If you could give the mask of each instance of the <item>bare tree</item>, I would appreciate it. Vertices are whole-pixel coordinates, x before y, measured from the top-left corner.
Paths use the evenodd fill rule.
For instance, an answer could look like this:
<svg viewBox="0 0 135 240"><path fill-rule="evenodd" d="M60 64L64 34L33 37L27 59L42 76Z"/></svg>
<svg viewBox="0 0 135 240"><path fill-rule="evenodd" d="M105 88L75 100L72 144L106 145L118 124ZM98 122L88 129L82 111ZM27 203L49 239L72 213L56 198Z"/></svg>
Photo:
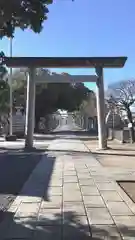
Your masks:
<svg viewBox="0 0 135 240"><path fill-rule="evenodd" d="M134 142L135 140L134 132L133 119L131 108L135 102L135 81L128 81L120 84L120 87L119 87L115 89L110 89L109 96L109 102L111 99L111 102L115 107L117 109L120 111L125 111L126 114L129 122L130 123L131 141Z"/></svg>

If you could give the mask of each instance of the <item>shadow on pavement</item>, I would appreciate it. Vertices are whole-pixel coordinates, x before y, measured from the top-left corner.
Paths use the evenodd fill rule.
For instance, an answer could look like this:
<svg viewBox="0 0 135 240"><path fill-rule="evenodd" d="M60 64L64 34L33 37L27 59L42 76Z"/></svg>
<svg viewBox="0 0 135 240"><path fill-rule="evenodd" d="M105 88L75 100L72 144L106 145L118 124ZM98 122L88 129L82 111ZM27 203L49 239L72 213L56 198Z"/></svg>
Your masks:
<svg viewBox="0 0 135 240"><path fill-rule="evenodd" d="M14 213L9 212L5 213L1 213L3 216L3 221L0 225L0 239L31 239L40 240L44 239L51 240L55 239L58 240L86 240L91 239L95 240L110 239L120 239L120 236L118 232L114 232L114 226L97 225L90 228L86 221L86 224L82 224L78 216L73 212L68 211L64 213L64 221L62 225L63 218L62 214L54 214L53 219L48 218L45 214L41 217L39 214L38 218L33 216L23 217L17 217L12 214ZM135 236L135 229L121 225L120 230L124 235L125 239Z"/></svg>
<svg viewBox="0 0 135 240"><path fill-rule="evenodd" d="M37 147L27 148L22 146L18 147L14 146L13 147L9 146L5 147L0 147L0 156L4 154L10 155L8 154L23 155L21 154L29 155L33 154L38 155L38 154L42 155L45 154L46 148L47 148L49 144L48 144L46 145L45 145Z"/></svg>
<svg viewBox="0 0 135 240"><path fill-rule="evenodd" d="M27 153L32 154L37 153L41 153L41 154L45 152L46 149L38 148L33 148L35 147L31 148L28 148L30 149L21 147L19 148L20 147L16 148L15 146L11 148L9 147L0 147L0 152L1 150L0 155L4 153L6 154L7 153L8 154L13 153L13 152L17 154L17 153L20 154L18 153L23 154L23 153L26 154ZM5 152L2 152L3 151Z"/></svg>
<svg viewBox="0 0 135 240"><path fill-rule="evenodd" d="M36 196L41 196L41 192L38 191L38 189L30 189L25 195L25 191L24 193L20 192L25 183L28 179L30 175L35 168L40 162L42 158L42 155L45 159L45 165L44 163L45 170L44 183L44 187L42 195L44 195L44 199L48 201L48 195L47 195L49 183L53 171L53 167L55 162L55 158L53 157L47 157L44 153L44 157L42 153L43 152L36 152L36 154L32 152L28 154L27 153L22 151L20 154L11 152L0 153L0 209L7 209L13 201L17 195Z"/></svg>

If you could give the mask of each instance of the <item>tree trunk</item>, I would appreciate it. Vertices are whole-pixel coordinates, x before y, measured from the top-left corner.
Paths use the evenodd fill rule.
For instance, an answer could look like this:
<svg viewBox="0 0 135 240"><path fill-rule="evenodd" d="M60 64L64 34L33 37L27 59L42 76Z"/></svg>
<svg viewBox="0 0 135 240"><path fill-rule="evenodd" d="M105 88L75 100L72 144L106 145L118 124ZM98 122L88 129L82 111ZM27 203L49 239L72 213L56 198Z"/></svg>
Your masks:
<svg viewBox="0 0 135 240"><path fill-rule="evenodd" d="M129 107L127 110L127 114L129 122L130 124L131 122L132 127L129 129L130 131L131 143L134 143L135 142L135 138L134 129L132 117L132 113Z"/></svg>
<svg viewBox="0 0 135 240"><path fill-rule="evenodd" d="M40 116L36 115L35 118L35 132L39 132L38 125L40 120Z"/></svg>
<svg viewBox="0 0 135 240"><path fill-rule="evenodd" d="M45 117L45 121L46 131L45 129L46 133L49 132L49 116L47 114Z"/></svg>
<svg viewBox="0 0 135 240"><path fill-rule="evenodd" d="M131 132L131 143L134 143L135 141L134 131L134 127L132 125Z"/></svg>

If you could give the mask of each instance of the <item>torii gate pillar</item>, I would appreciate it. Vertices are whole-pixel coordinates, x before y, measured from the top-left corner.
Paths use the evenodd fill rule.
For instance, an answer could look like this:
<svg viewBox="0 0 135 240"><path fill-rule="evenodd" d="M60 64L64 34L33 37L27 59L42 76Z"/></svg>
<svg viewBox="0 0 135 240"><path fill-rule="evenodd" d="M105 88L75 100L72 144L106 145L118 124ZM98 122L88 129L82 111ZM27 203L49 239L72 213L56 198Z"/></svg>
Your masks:
<svg viewBox="0 0 135 240"><path fill-rule="evenodd" d="M102 67L98 67L97 69L96 67L97 80L96 84L97 88L97 109L98 125L98 131L99 145L99 149L106 149L107 147L107 137L106 133L105 116L105 109L104 92L104 88L103 73L103 69Z"/></svg>
<svg viewBox="0 0 135 240"><path fill-rule="evenodd" d="M32 148L33 146L33 136L34 132L35 118L35 70L34 68L30 68L29 70L27 82L27 95L26 118L26 127L25 132L26 136L25 145L26 148Z"/></svg>

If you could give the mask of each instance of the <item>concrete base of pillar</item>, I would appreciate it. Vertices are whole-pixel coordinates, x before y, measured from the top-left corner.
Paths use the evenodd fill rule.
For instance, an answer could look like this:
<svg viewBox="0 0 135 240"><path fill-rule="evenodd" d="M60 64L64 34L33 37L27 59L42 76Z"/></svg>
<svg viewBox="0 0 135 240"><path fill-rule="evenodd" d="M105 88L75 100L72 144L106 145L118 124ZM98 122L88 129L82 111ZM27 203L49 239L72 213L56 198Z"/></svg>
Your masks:
<svg viewBox="0 0 135 240"><path fill-rule="evenodd" d="M24 150L27 152L34 152L39 151L34 147L28 146L25 144Z"/></svg>
<svg viewBox="0 0 135 240"><path fill-rule="evenodd" d="M96 148L96 151L108 150L111 149L107 146L103 148Z"/></svg>
<svg viewBox="0 0 135 240"><path fill-rule="evenodd" d="M27 142L25 142L25 149L33 149L34 147L33 146L33 142L32 144Z"/></svg>

